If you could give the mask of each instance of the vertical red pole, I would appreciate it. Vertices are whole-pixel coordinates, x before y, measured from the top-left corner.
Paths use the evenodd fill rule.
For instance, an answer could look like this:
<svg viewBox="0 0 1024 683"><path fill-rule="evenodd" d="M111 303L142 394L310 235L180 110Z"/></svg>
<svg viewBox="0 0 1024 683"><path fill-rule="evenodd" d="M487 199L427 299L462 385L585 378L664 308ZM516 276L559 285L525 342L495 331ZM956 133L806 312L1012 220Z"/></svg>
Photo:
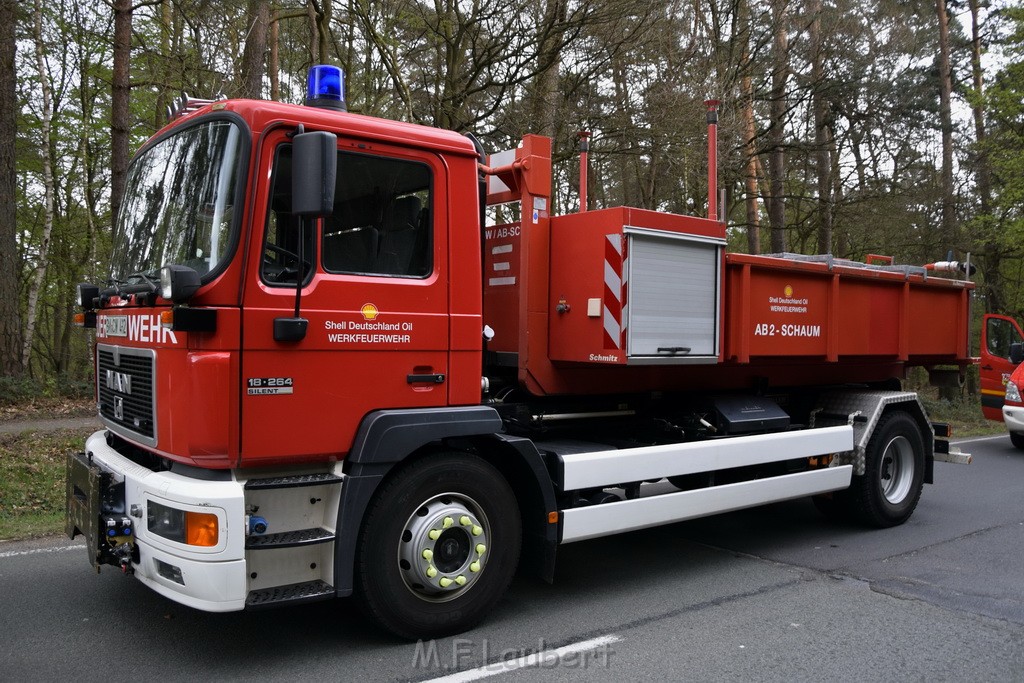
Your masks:
<svg viewBox="0 0 1024 683"><path fill-rule="evenodd" d="M587 212L588 157L590 132L586 131L581 131L577 134L580 140L580 168L579 209L579 213Z"/></svg>
<svg viewBox="0 0 1024 683"><path fill-rule="evenodd" d="M711 99L704 101L707 108L708 140L708 219L719 220L718 208L717 175L717 129L718 117L717 108L720 102L716 100Z"/></svg>

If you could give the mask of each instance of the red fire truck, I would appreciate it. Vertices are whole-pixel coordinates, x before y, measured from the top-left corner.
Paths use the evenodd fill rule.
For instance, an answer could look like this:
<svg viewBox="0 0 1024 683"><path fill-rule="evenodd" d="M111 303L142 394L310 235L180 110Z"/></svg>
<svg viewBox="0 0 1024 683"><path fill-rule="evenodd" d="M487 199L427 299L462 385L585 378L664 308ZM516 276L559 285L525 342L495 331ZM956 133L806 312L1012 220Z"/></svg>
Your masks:
<svg viewBox="0 0 1024 683"><path fill-rule="evenodd" d="M552 215L551 140L528 134L517 148L488 156L472 136L344 112L338 73L317 68L307 106L248 100L183 101L172 122L142 147L130 164L107 285L80 285L81 323L95 329L96 400L104 428L68 459L68 534L84 534L93 566L114 565L171 599L205 611L229 611L355 595L372 619L401 637L430 637L469 629L498 601L518 568L552 579L558 545L809 495L829 514L851 514L876 528L901 524L913 513L936 460L965 461L900 380L911 365L961 373L968 363L969 282L915 267L793 255L755 256L725 252L726 226L716 217L713 152L709 164L709 219L625 207ZM519 219L494 226L484 218L487 205L504 204Z"/></svg>

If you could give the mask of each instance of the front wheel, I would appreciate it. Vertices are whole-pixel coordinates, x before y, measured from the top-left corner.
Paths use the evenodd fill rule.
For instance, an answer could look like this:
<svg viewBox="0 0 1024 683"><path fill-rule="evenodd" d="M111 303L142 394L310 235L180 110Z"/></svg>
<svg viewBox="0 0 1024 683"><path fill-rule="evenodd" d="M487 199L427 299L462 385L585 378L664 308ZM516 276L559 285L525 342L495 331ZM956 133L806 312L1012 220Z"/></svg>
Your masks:
<svg viewBox="0 0 1024 683"><path fill-rule="evenodd" d="M1011 443L1018 449L1024 450L1024 433L1012 433L1011 431L1010 435Z"/></svg>
<svg viewBox="0 0 1024 683"><path fill-rule="evenodd" d="M461 632L477 624L505 592L514 574L521 546L521 522L515 498L503 476L493 466L472 455L448 453L426 457L401 468L382 484L369 507L359 538L357 560L359 598L366 613L385 629L401 637L430 639Z"/></svg>
<svg viewBox="0 0 1024 683"><path fill-rule="evenodd" d="M925 463L925 450L924 439L918 424L907 412L893 411L882 417L868 443L865 453L865 475L853 478L850 489L850 501L854 514L867 524L878 527L889 527L901 524L910 517L919 501L923 486Z"/></svg>

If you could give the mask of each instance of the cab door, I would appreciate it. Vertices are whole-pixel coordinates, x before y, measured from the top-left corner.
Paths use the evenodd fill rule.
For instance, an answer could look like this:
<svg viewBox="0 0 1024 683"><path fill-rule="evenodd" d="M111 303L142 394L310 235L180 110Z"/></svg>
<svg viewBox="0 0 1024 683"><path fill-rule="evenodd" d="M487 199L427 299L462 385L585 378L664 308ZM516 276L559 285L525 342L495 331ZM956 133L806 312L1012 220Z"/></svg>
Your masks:
<svg viewBox="0 0 1024 683"><path fill-rule="evenodd" d="M269 161L269 184L262 198L263 226L254 226L244 299L243 326L241 466L339 458L348 453L362 417L373 410L446 406L449 347L447 208L447 181L444 163L436 154L397 146L340 139L333 215L303 229L291 210L291 146L284 133L268 136L263 153ZM299 316L309 321L303 339L277 342L274 337L274 319L294 317L296 279L303 280Z"/></svg>
<svg viewBox="0 0 1024 683"><path fill-rule="evenodd" d="M983 321L980 357L980 377L983 413L987 419L1002 421L1002 411L1006 384L1016 365L1010 361L1010 344L1024 342L1024 336L1018 323L1013 319L1006 316L986 314Z"/></svg>

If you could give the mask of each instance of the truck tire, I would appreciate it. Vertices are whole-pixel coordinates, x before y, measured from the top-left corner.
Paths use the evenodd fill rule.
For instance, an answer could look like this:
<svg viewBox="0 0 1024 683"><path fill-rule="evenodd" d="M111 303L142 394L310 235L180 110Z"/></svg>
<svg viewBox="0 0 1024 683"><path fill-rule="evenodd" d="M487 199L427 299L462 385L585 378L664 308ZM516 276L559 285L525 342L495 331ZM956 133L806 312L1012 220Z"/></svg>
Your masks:
<svg viewBox="0 0 1024 683"><path fill-rule="evenodd" d="M1012 445L1018 449L1024 450L1024 433L1012 433L1009 434Z"/></svg>
<svg viewBox="0 0 1024 683"><path fill-rule="evenodd" d="M516 500L505 479L494 467L473 455L446 453L425 457L401 468L382 484L369 506L358 540L356 561L358 599L366 614L387 631L407 639L429 639L462 632L477 624L504 594L516 570L521 546L521 519Z"/></svg>
<svg viewBox="0 0 1024 683"><path fill-rule="evenodd" d="M905 411L893 411L883 416L874 430L865 452L865 475L853 477L849 491L849 503L856 518L869 525L882 528L900 525L910 517L919 501L923 486L925 463L925 451L924 440L918 423Z"/></svg>

